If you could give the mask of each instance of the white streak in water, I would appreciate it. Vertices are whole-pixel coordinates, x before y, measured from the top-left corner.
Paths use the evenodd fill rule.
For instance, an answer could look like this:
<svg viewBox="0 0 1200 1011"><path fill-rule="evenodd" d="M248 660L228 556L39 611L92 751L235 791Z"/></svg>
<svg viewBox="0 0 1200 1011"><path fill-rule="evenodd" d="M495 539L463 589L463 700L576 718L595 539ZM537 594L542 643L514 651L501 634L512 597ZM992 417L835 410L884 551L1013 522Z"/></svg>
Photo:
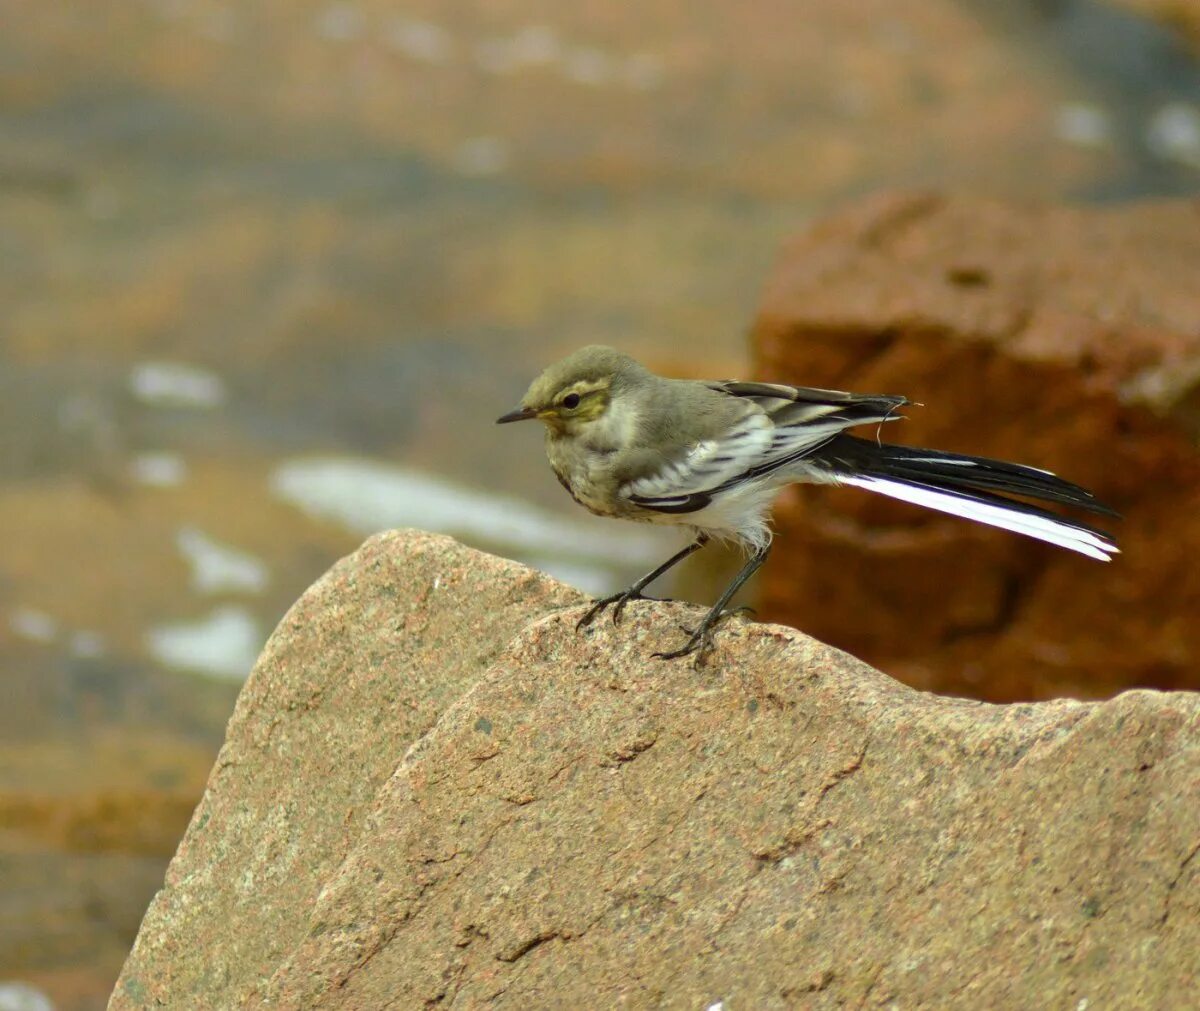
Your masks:
<svg viewBox="0 0 1200 1011"><path fill-rule="evenodd" d="M1179 162L1200 169L1200 107L1186 102L1175 101L1166 104L1154 113L1146 129L1146 143L1150 151L1162 159Z"/></svg>
<svg viewBox="0 0 1200 1011"><path fill-rule="evenodd" d="M207 617L195 621L173 623L157 627L146 633L145 641L148 651L160 662L168 666L232 680L242 680L248 675L263 645L264 637L255 619L245 609L235 606L225 606L215 610Z"/></svg>
<svg viewBox="0 0 1200 1011"><path fill-rule="evenodd" d="M154 406L198 408L209 409L220 406L225 401L226 391L222 379L215 373L201 367L179 362L143 362L134 367L129 380L131 392L140 400Z"/></svg>
<svg viewBox="0 0 1200 1011"><path fill-rule="evenodd" d="M54 618L42 611L26 607L18 607L11 612L9 618L9 626L15 634L28 640L45 643L53 641L58 633L58 625Z"/></svg>
<svg viewBox="0 0 1200 1011"><path fill-rule="evenodd" d="M68 647L72 656L81 659L96 659L104 655L106 651L105 639L97 632L90 630L80 630L72 633L68 641Z"/></svg>
<svg viewBox="0 0 1200 1011"><path fill-rule="evenodd" d="M567 520L515 498L471 490L417 470L366 460L343 458L317 458L289 461L276 468L269 481L274 495L312 516L337 522L360 536L395 527L413 527L452 535L476 544L491 546L529 558L568 560L594 571L597 567L610 573L617 567L639 567L653 562L667 543L658 534L627 524Z"/></svg>
<svg viewBox="0 0 1200 1011"><path fill-rule="evenodd" d="M269 579L266 565L253 555L220 543L194 527L183 527L176 534L176 546L191 567L193 589L200 594L217 594L226 592L261 593L267 586Z"/></svg>
<svg viewBox="0 0 1200 1011"><path fill-rule="evenodd" d="M187 465L183 458L177 454L168 452L149 452L136 455L130 462L130 475L137 483L150 487L177 487L187 478Z"/></svg>
<svg viewBox="0 0 1200 1011"><path fill-rule="evenodd" d="M7 980L0 982L0 1011L55 1011L55 1007L51 1000L40 989L20 981Z"/></svg>
<svg viewBox="0 0 1200 1011"><path fill-rule="evenodd" d="M1060 105L1055 114L1055 131L1060 140L1083 147L1102 148L1112 143L1112 125L1110 117L1103 108L1092 103L1080 102L1070 102Z"/></svg>

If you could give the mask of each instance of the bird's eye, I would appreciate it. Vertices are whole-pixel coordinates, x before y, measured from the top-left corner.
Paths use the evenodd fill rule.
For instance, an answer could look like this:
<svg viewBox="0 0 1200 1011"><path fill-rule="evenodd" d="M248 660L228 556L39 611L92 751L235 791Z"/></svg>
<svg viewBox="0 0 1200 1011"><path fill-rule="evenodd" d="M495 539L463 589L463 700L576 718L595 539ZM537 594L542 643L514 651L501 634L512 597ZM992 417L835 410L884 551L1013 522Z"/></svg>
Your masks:
<svg viewBox="0 0 1200 1011"><path fill-rule="evenodd" d="M563 398L562 402L562 406L570 410L572 410L579 406L580 400L580 395L576 393L572 393Z"/></svg>

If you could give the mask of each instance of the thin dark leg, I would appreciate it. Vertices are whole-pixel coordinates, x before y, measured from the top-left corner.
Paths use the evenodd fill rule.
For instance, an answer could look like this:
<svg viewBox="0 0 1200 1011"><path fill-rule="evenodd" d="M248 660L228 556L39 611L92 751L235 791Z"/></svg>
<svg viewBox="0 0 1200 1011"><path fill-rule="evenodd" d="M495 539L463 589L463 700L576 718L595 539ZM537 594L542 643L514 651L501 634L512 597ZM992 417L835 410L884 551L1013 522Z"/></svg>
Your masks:
<svg viewBox="0 0 1200 1011"><path fill-rule="evenodd" d="M669 652L652 654L657 658L670 659L681 657L703 649L707 649L711 644L713 627L723 615L727 604L738 591L766 560L770 549L769 545L755 551L735 577L686 642L680 649Z"/></svg>
<svg viewBox="0 0 1200 1011"><path fill-rule="evenodd" d="M649 573L639 579L626 590L596 601L577 623L577 629L587 626L608 606L614 604L613 623L617 623L625 606L630 600L643 599L642 590L681 561L708 543L708 535L701 533L694 542L685 547Z"/></svg>

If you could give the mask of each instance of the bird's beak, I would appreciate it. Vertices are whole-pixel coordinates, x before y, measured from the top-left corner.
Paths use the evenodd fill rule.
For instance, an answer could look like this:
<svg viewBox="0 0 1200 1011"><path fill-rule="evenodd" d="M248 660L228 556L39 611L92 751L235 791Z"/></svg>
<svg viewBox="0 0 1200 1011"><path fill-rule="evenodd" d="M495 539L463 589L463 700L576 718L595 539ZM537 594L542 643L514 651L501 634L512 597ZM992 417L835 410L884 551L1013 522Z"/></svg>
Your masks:
<svg viewBox="0 0 1200 1011"><path fill-rule="evenodd" d="M522 407L509 412L497 419L496 424L502 424L531 419L537 417L537 411L531 407Z"/></svg>

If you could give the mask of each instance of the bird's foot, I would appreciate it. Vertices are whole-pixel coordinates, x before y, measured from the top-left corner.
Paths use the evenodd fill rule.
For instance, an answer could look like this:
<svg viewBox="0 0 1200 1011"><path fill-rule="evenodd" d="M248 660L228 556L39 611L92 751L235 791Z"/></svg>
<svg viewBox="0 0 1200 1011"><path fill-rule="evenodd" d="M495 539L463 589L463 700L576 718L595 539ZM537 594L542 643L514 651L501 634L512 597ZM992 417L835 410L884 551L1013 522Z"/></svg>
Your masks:
<svg viewBox="0 0 1200 1011"><path fill-rule="evenodd" d="M612 619L614 625L619 623L624 608L632 600L656 600L661 599L646 596L635 586L618 593L596 600L585 614L577 622L576 629L579 630L588 626L608 607L614 605Z"/></svg>
<svg viewBox="0 0 1200 1011"><path fill-rule="evenodd" d="M712 628L706 621L697 628L691 632L687 641L678 649L670 651L653 653L651 657L666 660L670 660L697 653L697 661L713 647L714 632Z"/></svg>
<svg viewBox="0 0 1200 1011"><path fill-rule="evenodd" d="M651 656L665 660L674 659L697 653L697 662L713 648L716 626L724 619L729 617L756 613L752 607L743 606L718 612L710 611L695 629L684 626L679 626L689 637L683 646L676 650L665 652L656 652Z"/></svg>

